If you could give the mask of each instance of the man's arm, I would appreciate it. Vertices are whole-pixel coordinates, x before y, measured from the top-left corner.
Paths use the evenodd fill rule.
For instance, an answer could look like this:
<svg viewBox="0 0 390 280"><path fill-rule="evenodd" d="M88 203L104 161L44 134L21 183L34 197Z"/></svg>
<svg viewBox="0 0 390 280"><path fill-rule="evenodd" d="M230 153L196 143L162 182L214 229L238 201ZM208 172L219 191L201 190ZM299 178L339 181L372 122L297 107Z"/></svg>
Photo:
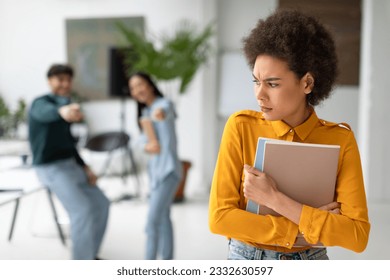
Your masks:
<svg viewBox="0 0 390 280"><path fill-rule="evenodd" d="M48 123L57 121L61 119L61 117L58 110L56 105L48 100L44 98L40 98L35 100L32 104L30 109L30 113L31 117L32 117L38 121L44 123Z"/></svg>
<svg viewBox="0 0 390 280"><path fill-rule="evenodd" d="M74 154L75 158L77 163L81 166L82 166L85 172L88 179L89 184L92 186L96 186L96 183L98 178L94 172L91 169L83 160L78 152L76 148L75 147Z"/></svg>
<svg viewBox="0 0 390 280"><path fill-rule="evenodd" d="M76 161L80 166L85 167L86 165L85 163L78 152L76 148L74 150L74 156L76 160Z"/></svg>

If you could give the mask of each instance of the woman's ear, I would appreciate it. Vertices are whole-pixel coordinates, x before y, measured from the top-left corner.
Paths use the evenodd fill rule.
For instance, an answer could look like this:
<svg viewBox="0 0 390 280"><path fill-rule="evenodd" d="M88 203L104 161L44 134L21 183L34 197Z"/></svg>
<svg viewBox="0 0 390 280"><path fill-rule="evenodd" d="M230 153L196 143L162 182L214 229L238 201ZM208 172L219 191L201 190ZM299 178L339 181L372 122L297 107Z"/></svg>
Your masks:
<svg viewBox="0 0 390 280"><path fill-rule="evenodd" d="M305 94L310 94L312 91L314 87L314 79L313 75L309 72L305 74L303 78L304 86L304 90Z"/></svg>

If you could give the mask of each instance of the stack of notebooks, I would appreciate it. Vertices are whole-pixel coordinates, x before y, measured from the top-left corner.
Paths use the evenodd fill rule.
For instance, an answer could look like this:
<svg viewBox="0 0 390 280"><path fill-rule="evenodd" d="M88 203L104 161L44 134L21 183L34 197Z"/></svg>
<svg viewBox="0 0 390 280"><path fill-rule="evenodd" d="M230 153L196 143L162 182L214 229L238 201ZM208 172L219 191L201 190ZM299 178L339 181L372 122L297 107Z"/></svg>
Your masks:
<svg viewBox="0 0 390 280"><path fill-rule="evenodd" d="M329 203L334 201L335 188L340 147L336 145L308 144L259 137L255 158L254 167L272 177L275 181L279 190L291 198L303 204L318 208ZM249 199L246 210L250 212L262 215L269 215L280 216L279 214L265 206L259 205ZM307 245L302 237L302 246Z"/></svg>

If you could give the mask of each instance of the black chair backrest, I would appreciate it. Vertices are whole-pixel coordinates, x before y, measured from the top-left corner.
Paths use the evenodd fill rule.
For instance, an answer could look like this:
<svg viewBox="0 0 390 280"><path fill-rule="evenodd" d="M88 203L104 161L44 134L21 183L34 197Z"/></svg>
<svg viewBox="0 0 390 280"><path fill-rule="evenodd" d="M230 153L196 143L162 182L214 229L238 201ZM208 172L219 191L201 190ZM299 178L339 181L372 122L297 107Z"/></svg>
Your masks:
<svg viewBox="0 0 390 280"><path fill-rule="evenodd" d="M127 146L130 138L126 133L120 132L105 132L107 133L103 133L96 135L93 136L88 139L86 144L86 148L92 151L102 152L105 151L112 151L119 148Z"/></svg>

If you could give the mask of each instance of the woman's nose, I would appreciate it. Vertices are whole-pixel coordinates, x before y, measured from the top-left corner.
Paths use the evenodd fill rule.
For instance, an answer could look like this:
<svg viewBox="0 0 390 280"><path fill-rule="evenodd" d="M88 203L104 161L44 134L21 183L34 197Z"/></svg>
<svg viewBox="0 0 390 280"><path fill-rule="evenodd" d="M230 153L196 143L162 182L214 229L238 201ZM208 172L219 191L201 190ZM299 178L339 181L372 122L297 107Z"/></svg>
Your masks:
<svg viewBox="0 0 390 280"><path fill-rule="evenodd" d="M267 99L267 94L265 88L261 85L257 86L256 85L255 91L255 95L257 100L263 100Z"/></svg>

